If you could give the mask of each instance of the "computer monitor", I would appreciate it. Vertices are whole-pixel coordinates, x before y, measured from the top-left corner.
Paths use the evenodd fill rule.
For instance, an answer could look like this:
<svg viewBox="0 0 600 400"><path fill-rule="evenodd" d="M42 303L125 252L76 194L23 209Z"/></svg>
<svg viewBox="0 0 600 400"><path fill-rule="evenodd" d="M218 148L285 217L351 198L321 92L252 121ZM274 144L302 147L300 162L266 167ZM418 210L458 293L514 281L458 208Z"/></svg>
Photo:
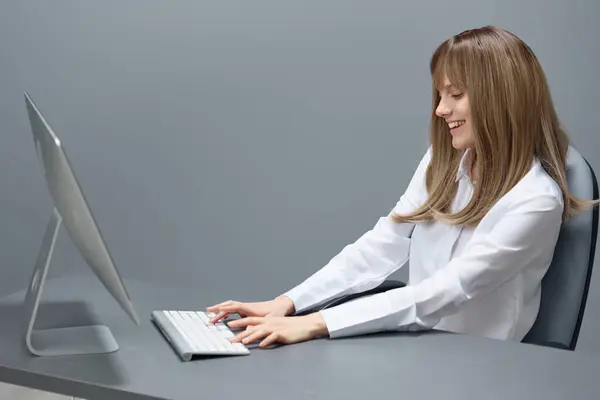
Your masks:
<svg viewBox="0 0 600 400"><path fill-rule="evenodd" d="M34 329L35 321L45 280L50 266L58 232L63 223L71 239L86 262L108 291L132 320L139 325L139 320L119 272L107 247L69 161L63 145L29 95L25 92L25 101L36 151L42 167L49 191L54 203L54 209L47 226L24 302L25 316L25 342L30 352L38 356L109 353L117 351L119 347L109 328L103 325L96 325L38 330Z"/></svg>

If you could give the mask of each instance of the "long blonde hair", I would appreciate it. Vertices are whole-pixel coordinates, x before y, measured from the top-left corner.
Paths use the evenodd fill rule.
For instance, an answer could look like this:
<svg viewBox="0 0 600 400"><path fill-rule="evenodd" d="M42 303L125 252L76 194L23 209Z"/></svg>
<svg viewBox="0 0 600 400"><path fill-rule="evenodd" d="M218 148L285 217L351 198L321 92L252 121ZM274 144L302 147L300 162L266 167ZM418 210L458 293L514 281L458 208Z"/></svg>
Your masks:
<svg viewBox="0 0 600 400"><path fill-rule="evenodd" d="M516 185L530 170L534 157L538 158L546 171L560 186L564 199L564 218L568 218L575 212L588 208L598 202L578 199L569 194L566 179L566 157L569 141L558 119L544 72L532 50L523 41L508 31L491 26L467 30L444 41L434 52L430 62L433 96L430 136L432 155L426 174L428 201L409 215L393 215L397 222L411 222L443 220L451 224L476 225L499 199ZM463 151L453 148L447 123L434 114L440 100L438 89L443 86L444 76L454 85L467 91L471 110L471 125L474 133L476 158L474 166L478 178L471 201L461 210L453 214L449 211L458 186L456 179Z"/></svg>

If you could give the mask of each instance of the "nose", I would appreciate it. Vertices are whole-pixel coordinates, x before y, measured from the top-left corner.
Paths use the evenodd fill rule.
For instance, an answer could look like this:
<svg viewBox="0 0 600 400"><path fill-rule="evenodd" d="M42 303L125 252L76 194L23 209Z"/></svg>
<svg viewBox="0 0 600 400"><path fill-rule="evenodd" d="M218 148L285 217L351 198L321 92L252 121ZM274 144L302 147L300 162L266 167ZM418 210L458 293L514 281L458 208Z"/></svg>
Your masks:
<svg viewBox="0 0 600 400"><path fill-rule="evenodd" d="M450 107L446 104L443 98L441 98L437 106L435 112L438 117L445 118L450 115L451 111Z"/></svg>

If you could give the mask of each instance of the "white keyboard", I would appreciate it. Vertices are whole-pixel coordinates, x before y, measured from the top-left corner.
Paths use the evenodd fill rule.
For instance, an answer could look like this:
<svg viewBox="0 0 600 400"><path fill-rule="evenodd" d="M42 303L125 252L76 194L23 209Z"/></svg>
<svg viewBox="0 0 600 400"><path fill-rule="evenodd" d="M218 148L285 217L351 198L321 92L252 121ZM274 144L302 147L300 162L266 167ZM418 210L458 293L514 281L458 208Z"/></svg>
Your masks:
<svg viewBox="0 0 600 400"><path fill-rule="evenodd" d="M232 330L222 322L213 324L208 321L215 314L199 311L175 311L161 310L152 312L152 320L161 330L166 338L183 361L190 361L194 355L250 355L250 351L243 343L231 343L230 339L235 335Z"/></svg>

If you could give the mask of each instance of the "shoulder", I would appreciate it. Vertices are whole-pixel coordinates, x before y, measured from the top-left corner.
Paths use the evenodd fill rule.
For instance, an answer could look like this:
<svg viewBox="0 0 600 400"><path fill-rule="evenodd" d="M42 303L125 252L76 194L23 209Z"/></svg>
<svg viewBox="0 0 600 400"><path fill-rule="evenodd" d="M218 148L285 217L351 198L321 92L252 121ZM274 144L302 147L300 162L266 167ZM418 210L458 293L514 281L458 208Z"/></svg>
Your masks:
<svg viewBox="0 0 600 400"><path fill-rule="evenodd" d="M547 172L543 167L540 161L536 158L533 162L530 170L512 190L507 193L507 200L512 203L519 203L526 199L545 198L552 199L558 206L563 207L563 195L559 185Z"/></svg>
<svg viewBox="0 0 600 400"><path fill-rule="evenodd" d="M562 215L564 204L563 195L559 185L546 171L542 166L539 160L535 159L529 172L508 192L494 205L488 214L492 220L497 220L497 218L507 214L536 212L541 213L546 213L549 218L556 218L557 215Z"/></svg>

